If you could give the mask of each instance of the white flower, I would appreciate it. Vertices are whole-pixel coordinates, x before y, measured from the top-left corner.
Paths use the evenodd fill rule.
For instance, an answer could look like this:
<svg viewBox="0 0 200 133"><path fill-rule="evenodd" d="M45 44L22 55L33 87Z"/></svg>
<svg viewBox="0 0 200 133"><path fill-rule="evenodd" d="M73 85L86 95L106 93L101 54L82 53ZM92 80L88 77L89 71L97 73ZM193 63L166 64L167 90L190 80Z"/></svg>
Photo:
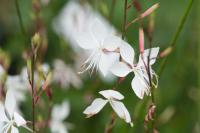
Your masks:
<svg viewBox="0 0 200 133"><path fill-rule="evenodd" d="M135 54L133 49L128 43L124 42L124 44L120 46L120 54L122 58L125 62L119 62L112 66L114 67L111 68L111 72L115 75L119 77L123 77L127 76L130 72L134 72L135 76L133 79L131 84L132 88L137 96L141 99L143 99L145 93L147 94L145 95L150 95L150 90L149 79L148 74L146 69L148 64L148 59L149 53L150 51L150 62L149 64L151 77L152 79L154 75L157 81L157 76L151 67L155 62L159 51L159 47L148 49L144 51L143 56L143 61L142 59L142 55L139 56L139 61L136 65L134 62L134 54ZM156 84L157 86L157 82L156 80Z"/></svg>
<svg viewBox="0 0 200 133"><path fill-rule="evenodd" d="M69 43L74 51L78 53L82 51L78 46L77 43L77 34L81 33L82 32L87 32L89 28L92 21L96 18L100 19L106 26L107 29L114 30L114 29L98 12L94 11L88 3L80 3L76 1L69 1L64 7L61 12L56 18L53 23L53 28L56 32L57 34L62 36L66 41L67 43L68 41L71 43Z"/></svg>
<svg viewBox="0 0 200 133"><path fill-rule="evenodd" d="M98 92L107 99L97 98L93 101L91 105L86 108L83 113L87 115L87 117L90 117L100 112L104 106L108 103L110 103L110 104L113 109L122 120L123 118L126 122L131 124L132 127L132 125L131 118L129 113L128 111L122 102L119 101L125 98L124 97L121 93L120 93L114 90L106 90Z"/></svg>
<svg viewBox="0 0 200 133"><path fill-rule="evenodd" d="M52 108L52 112L50 124L50 128L52 133L68 133L68 129L67 131L68 127L66 126L66 122L65 124L64 121L69 115L70 111L70 106L68 102L66 101L65 101L60 105L54 105L53 110ZM71 125L67 123L69 126Z"/></svg>
<svg viewBox="0 0 200 133"><path fill-rule="evenodd" d="M72 48L77 52L81 51L80 50L76 42L76 39L77 33L82 32L87 30L88 28L89 23L93 15L92 14L93 11L91 10L90 6L85 4L83 5L82 5L75 1L69 1L64 7L61 12L56 18L53 23L53 27L56 32L57 33L63 37L66 41L67 42L69 41Z"/></svg>
<svg viewBox="0 0 200 133"><path fill-rule="evenodd" d="M113 36L113 32L106 28L106 26L98 19L96 19L91 25L91 26L88 32L85 32L78 34L77 39L79 46L86 50L90 50L92 52L91 53L88 59L85 61L83 66L86 67L82 72L84 72L91 69L91 73L96 67L97 71L99 69L105 77L108 72L111 66L118 60L119 60L119 53L116 53L115 50L120 46L121 40L120 38L114 35Z"/></svg>
<svg viewBox="0 0 200 133"><path fill-rule="evenodd" d="M25 96L26 91L27 93L28 87L28 82L24 81L20 75L15 75L17 76L8 76L6 81L5 86L7 90L12 90L16 97L15 98L17 99L15 99L18 105L18 103L24 101L26 97Z"/></svg>
<svg viewBox="0 0 200 133"><path fill-rule="evenodd" d="M3 124L3 128L0 129L0 132L5 133L7 133L11 131L11 133L19 133L18 128L19 127L23 127L30 131L32 130L30 129L26 126L26 122L23 117L19 115L16 111L16 105L15 96L11 90L8 90L6 95L5 104L0 106L0 123Z"/></svg>
<svg viewBox="0 0 200 133"><path fill-rule="evenodd" d="M67 88L71 85L76 88L78 88L78 89L82 87L82 81L78 75L74 72L73 68L72 68L64 63L62 60L56 59L54 62L53 79L56 83L59 83L62 87Z"/></svg>

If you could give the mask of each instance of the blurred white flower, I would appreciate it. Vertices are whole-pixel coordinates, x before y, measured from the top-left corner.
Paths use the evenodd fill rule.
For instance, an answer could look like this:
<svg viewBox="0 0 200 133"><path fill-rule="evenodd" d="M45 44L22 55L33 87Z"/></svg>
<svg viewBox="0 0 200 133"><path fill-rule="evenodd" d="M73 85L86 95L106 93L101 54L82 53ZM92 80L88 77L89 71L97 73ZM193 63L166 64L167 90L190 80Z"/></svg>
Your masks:
<svg viewBox="0 0 200 133"><path fill-rule="evenodd" d="M53 28L56 32L57 34L62 36L68 42L69 40L70 44L74 51L79 52L82 50L78 47L76 40L77 38L77 34L88 31L89 28L91 23L94 19L95 18L97 18L103 22L107 29L114 30L114 28L99 14L93 10L92 9L89 4L85 3L80 3L76 1L69 1L64 7L61 12L56 18L53 23Z"/></svg>
<svg viewBox="0 0 200 133"><path fill-rule="evenodd" d="M61 105L54 105L53 109L52 110L50 125L51 132L54 133L68 133L68 128L72 127L71 126L71 124L67 123L64 122L65 119L69 116L70 110L70 106L68 101L64 101Z"/></svg>
<svg viewBox="0 0 200 133"><path fill-rule="evenodd" d="M121 93L120 93L114 90L104 90L99 92L102 96L106 98L107 99L97 98L93 101L91 105L86 108L83 113L87 115L87 117L90 117L100 112L105 105L109 102L111 106L116 113L120 118L125 120L126 123L130 123L132 127L132 124L133 126L130 115L128 111L122 102L119 101L125 98L124 97Z"/></svg>
<svg viewBox="0 0 200 133"><path fill-rule="evenodd" d="M91 53L88 59L84 62L83 67L85 67L83 71L81 73L86 71L90 69L92 73L94 70L94 69L98 70L98 68L105 77L109 71L110 67L117 61L119 60L119 53L115 52L119 47L121 43L121 39L113 34L113 32L106 28L106 26L98 19L96 19L91 25L90 29L88 32L84 32L77 35L77 41L80 47L81 47L86 50L90 50L92 52Z"/></svg>
<svg viewBox="0 0 200 133"><path fill-rule="evenodd" d="M84 59L90 55L91 54L90 51L87 51L82 49L78 46L77 41L78 34L85 32L89 32L90 31L91 23L93 23L95 19L98 19L103 24L104 28L111 32L115 34L117 34L117 32L113 26L103 17L99 13L92 9L88 3L80 3L76 1L69 1L64 7L61 12L55 19L53 23L53 28L56 32L56 33L64 38L68 42L69 40L69 43L72 48L76 53L79 58L75 58L75 61L75 62L80 65L75 65L78 66L75 70L80 70L80 67L83 64L80 64L79 63L83 61L81 60L76 61L78 59ZM107 82L112 82L115 78L112 74L108 73L109 77L101 76L102 79Z"/></svg>
<svg viewBox="0 0 200 133"><path fill-rule="evenodd" d="M14 92L13 94L12 90L8 90L6 95L5 104L0 106L0 123L4 125L3 126L0 130L0 132L5 133L10 133L8 132L15 133L19 133L18 127L23 127L30 131L32 130L30 129L26 126L26 122L23 117L19 115L16 111L16 102Z"/></svg>
<svg viewBox="0 0 200 133"><path fill-rule="evenodd" d="M53 68L54 66L53 73L53 81L54 81L59 84L64 88L68 88L71 85L76 88L78 89L82 87L82 81L78 75L74 72L73 68L72 68L64 63L62 60L57 59L54 61Z"/></svg>
<svg viewBox="0 0 200 133"><path fill-rule="evenodd" d="M47 77L49 70L50 72L50 68L49 64L45 63L41 65L41 70L45 77L46 75Z"/></svg>
<svg viewBox="0 0 200 133"><path fill-rule="evenodd" d="M73 1L69 1L64 7L59 15L58 15L53 23L53 27L55 31L65 39L66 39L67 43L69 41L72 48L77 52L81 51L79 50L81 49L77 47L76 39L77 33L82 32L88 29L88 23L90 20L92 16L91 14L92 12L88 4L83 6L81 5L77 2Z"/></svg>
<svg viewBox="0 0 200 133"><path fill-rule="evenodd" d="M139 62L136 64L134 64L134 54L135 54L133 49L128 43L124 42L124 44L120 46L120 54L122 58L125 62L119 62L112 66L114 67L111 68L111 72L115 75L119 77L123 77L127 76L130 72L134 72L135 76L132 81L131 86L132 84L132 88L137 96L141 99L143 99L145 93L147 94L145 95L150 95L150 88L148 74L146 69L148 64L148 59L149 53L150 51L150 64L149 62L151 78L155 77L157 81L157 76L156 74L151 67L155 62L159 51L159 47L148 49L144 51L143 55L140 55L139 58ZM156 84L157 86L157 82L156 80Z"/></svg>
<svg viewBox="0 0 200 133"><path fill-rule="evenodd" d="M27 93L28 87L28 82L24 81L21 77L20 75L15 75L17 76L7 76L7 79L5 84L5 88L8 90L12 90L16 95L16 102L18 103L24 101L26 97L25 96L26 91Z"/></svg>
<svg viewBox="0 0 200 133"><path fill-rule="evenodd" d="M41 0L41 3L43 6L47 6L50 2L50 0Z"/></svg>

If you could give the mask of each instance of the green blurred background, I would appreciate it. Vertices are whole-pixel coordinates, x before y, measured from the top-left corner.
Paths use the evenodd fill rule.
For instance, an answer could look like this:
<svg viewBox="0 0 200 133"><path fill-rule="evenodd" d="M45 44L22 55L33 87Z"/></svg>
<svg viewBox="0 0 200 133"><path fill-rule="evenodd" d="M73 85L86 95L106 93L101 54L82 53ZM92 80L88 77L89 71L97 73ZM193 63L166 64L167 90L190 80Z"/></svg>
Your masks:
<svg viewBox="0 0 200 133"><path fill-rule="evenodd" d="M159 133L200 133L200 127L198 123L198 110L199 100L198 83L198 47L197 43L199 39L198 29L197 25L198 25L197 9L199 5L198 1L194 0L193 6L184 26L176 45L175 51L169 56L166 68L159 80L159 86L156 90L157 117L158 119L156 125ZM26 31L26 35L22 34L16 9L15 0L1 0L0 5L0 48L7 52L10 57L11 62L8 73L13 75L20 73L22 67L27 63L23 60L22 55L23 51L30 46L31 37L34 33L33 26L33 17L31 1L25 0L18 0L24 26ZM69 118L65 121L72 123L75 127L68 132L79 133L100 133L104 132L105 125L110 121L112 108L107 105L99 114L89 119L86 119L82 112L89 103L84 99L89 95L94 98L99 97L98 92L103 89L107 89L113 87L116 83L105 83L96 75L84 79L84 87L80 90L73 89L63 90L59 87L53 84L53 103L59 103L64 99L69 99L71 106L71 112ZM187 7L189 0L140 0L143 11L159 1L160 5L155 14L155 26L153 38L153 45L161 47L161 51L167 48L175 33L177 27ZM51 65L54 59L59 58L63 60L67 63L71 63L71 57L73 56L73 52L69 45L60 38L52 29L52 21L58 14L67 1L68 0L50 0L48 5L42 7L41 14L46 30L48 41L48 48L44 60ZM145 132L144 127L144 119L147 109L147 105L150 98L147 97L143 100L139 100L132 91L130 82L131 82L133 75L129 75L117 88L125 97L124 103L133 117L134 128L132 128L122 120L117 118L116 124L113 131L115 133L141 133ZM98 10L105 17L109 16L112 0L90 0L89 2L95 10ZM123 0L116 0L116 5L112 22L117 29L121 31L123 20ZM126 36L127 40L134 48L138 54L138 28L139 24L135 23L128 30ZM30 112L31 110L29 97L27 97L27 102L23 103L21 107L26 119L31 119ZM137 16L136 10L130 9L128 17L129 21ZM157 71L163 59L157 59L157 63L153 67L155 71ZM38 117L45 115L45 112L37 112ZM41 132L48 132L48 130L44 130Z"/></svg>

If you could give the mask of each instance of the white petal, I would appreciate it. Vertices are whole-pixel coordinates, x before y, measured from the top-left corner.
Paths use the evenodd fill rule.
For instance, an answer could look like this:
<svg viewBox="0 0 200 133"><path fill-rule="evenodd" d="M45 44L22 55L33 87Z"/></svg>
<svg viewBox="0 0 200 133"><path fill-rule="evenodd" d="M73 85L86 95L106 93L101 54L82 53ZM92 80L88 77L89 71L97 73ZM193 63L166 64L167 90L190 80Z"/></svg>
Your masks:
<svg viewBox="0 0 200 133"><path fill-rule="evenodd" d="M148 88L142 76L141 78L139 75L135 74L135 76L132 81L131 84L133 90L137 96L141 99L143 99L144 95Z"/></svg>
<svg viewBox="0 0 200 133"><path fill-rule="evenodd" d="M87 32L82 33L78 34L76 40L77 38L77 42L80 47L84 49L93 49L99 46L98 42L97 42L91 34Z"/></svg>
<svg viewBox="0 0 200 133"><path fill-rule="evenodd" d="M3 122L8 122L9 121L5 113L5 110L3 105L0 101L0 123Z"/></svg>
<svg viewBox="0 0 200 133"><path fill-rule="evenodd" d="M103 43L103 47L107 50L109 51L113 51L117 49L118 48L119 48L121 41L122 40L118 37L113 35L110 35L106 37Z"/></svg>
<svg viewBox="0 0 200 133"><path fill-rule="evenodd" d="M13 115L16 105L15 95L14 95L13 91L9 90L8 90L6 95L5 104L6 112L7 110L9 115L12 119Z"/></svg>
<svg viewBox="0 0 200 133"><path fill-rule="evenodd" d="M134 61L134 54L135 56L134 50L127 42L123 41L122 45L120 47L120 53L123 60L124 60L131 65L133 65Z"/></svg>
<svg viewBox="0 0 200 133"><path fill-rule="evenodd" d="M147 66L148 62L148 58L149 54L151 54L150 57L150 65L153 65L155 62L159 51L159 47L154 47L156 48L147 49L144 51L143 56L144 61ZM139 66L143 66L144 64L142 60L141 54L139 57L139 61L138 64Z"/></svg>
<svg viewBox="0 0 200 133"><path fill-rule="evenodd" d="M114 64L111 68L112 69L110 69L113 74L119 77L124 77L128 75L131 71L131 70L125 63L121 62L118 62Z"/></svg>
<svg viewBox="0 0 200 133"><path fill-rule="evenodd" d="M19 133L19 131L16 127L12 126L11 131L11 133Z"/></svg>
<svg viewBox="0 0 200 133"><path fill-rule="evenodd" d="M83 113L87 115L87 117L90 117L96 114L105 106L108 101L100 98L98 98L94 100L91 105L86 108Z"/></svg>
<svg viewBox="0 0 200 133"><path fill-rule="evenodd" d="M98 92L107 99L115 99L120 100L124 99L124 97L120 92L113 90L105 90Z"/></svg>
<svg viewBox="0 0 200 133"><path fill-rule="evenodd" d="M131 122L131 118L129 112L128 111L122 102L113 100L111 100L110 103L113 109L121 119L123 119L128 123L133 124Z"/></svg>
<svg viewBox="0 0 200 133"><path fill-rule="evenodd" d="M70 111L70 107L69 102L65 101L60 105L54 105L52 112L52 118L58 120L62 121L63 120L68 116Z"/></svg>
<svg viewBox="0 0 200 133"><path fill-rule="evenodd" d="M61 122L59 121L52 121L50 124L50 128L52 133L68 133L66 126Z"/></svg>
<svg viewBox="0 0 200 133"><path fill-rule="evenodd" d="M14 112L14 120L18 127L26 124L26 122L24 118L18 114L19 113Z"/></svg>
<svg viewBox="0 0 200 133"><path fill-rule="evenodd" d="M92 22L91 27L91 31L95 39L100 43L102 42L109 33L107 33L106 25L102 22L101 21L100 19L96 19Z"/></svg>
<svg viewBox="0 0 200 133"><path fill-rule="evenodd" d="M100 71L101 71L104 76L106 76L113 64L117 63L115 62L119 60L119 54L117 53L107 53L105 54L103 53L100 58L99 65L100 66L98 66Z"/></svg>

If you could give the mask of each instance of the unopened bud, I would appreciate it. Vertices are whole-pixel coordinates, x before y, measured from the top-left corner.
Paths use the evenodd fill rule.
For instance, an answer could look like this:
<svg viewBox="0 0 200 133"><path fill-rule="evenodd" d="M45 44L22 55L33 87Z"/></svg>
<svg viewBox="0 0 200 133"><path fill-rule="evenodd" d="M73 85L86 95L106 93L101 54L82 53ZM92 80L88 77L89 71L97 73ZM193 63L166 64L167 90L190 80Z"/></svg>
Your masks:
<svg viewBox="0 0 200 133"><path fill-rule="evenodd" d="M144 33L142 28L139 28L139 45L140 53L142 54L144 51Z"/></svg>
<svg viewBox="0 0 200 133"><path fill-rule="evenodd" d="M160 57L162 58L167 56L172 52L173 48L171 47L166 48L163 52L160 53Z"/></svg>
<svg viewBox="0 0 200 133"><path fill-rule="evenodd" d="M150 14L159 7L159 3L158 3L156 4L155 4L144 12L144 13L141 14L141 18L143 18L149 15Z"/></svg>
<svg viewBox="0 0 200 133"><path fill-rule="evenodd" d="M44 89L45 91L51 82L52 78L52 72L49 72L44 83L42 87L43 91Z"/></svg>
<svg viewBox="0 0 200 133"><path fill-rule="evenodd" d="M35 33L35 34L32 38L32 48L33 50L37 50L39 47L41 43L41 37L39 33Z"/></svg>

